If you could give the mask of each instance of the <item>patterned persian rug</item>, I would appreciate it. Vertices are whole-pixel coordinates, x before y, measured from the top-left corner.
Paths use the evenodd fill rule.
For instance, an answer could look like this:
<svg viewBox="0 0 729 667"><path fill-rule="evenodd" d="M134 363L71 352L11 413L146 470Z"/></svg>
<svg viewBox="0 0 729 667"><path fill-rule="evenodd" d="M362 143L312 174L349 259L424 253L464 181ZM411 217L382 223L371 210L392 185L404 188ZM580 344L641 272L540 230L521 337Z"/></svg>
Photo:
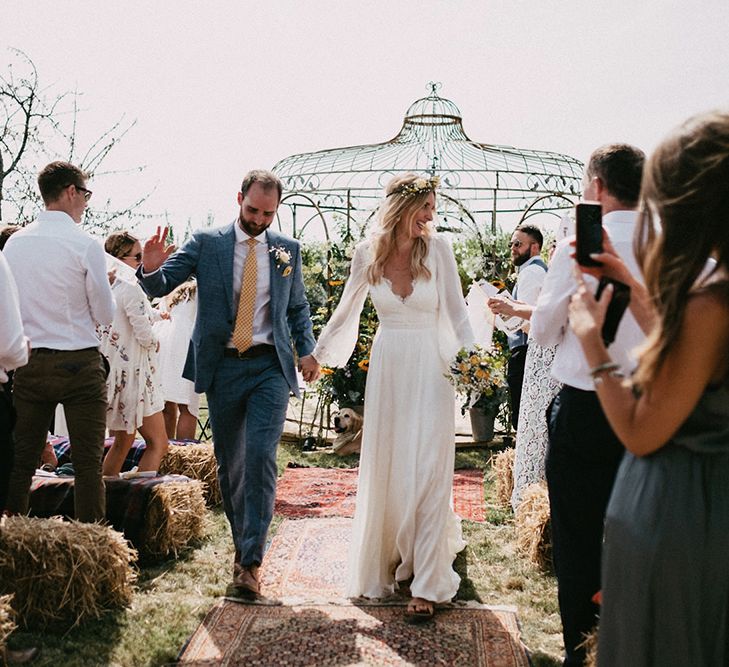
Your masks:
<svg viewBox="0 0 729 667"><path fill-rule="evenodd" d="M402 607L337 605L278 606L248 605L222 600L208 614L186 646L177 664L264 667L286 665L290 667L364 665L388 666L393 665L435 665L501 667L528 667L528 659L521 645L514 612L495 608L451 608L438 611L433 622L417 626L405 624Z"/></svg>
<svg viewBox="0 0 729 667"><path fill-rule="evenodd" d="M383 665L453 665L499 667L527 667L528 661L521 642L516 616L512 608L489 607L472 603L455 603L439 608L433 621L416 627L404 622L405 596L395 595L383 601L351 601L344 598L346 582L346 560L352 519L337 517L294 520L286 519L279 527L265 556L261 571L263 603L246 604L229 599L222 600L209 612L179 656L179 665L244 665L253 667L273 665L304 666Z"/></svg>
<svg viewBox="0 0 729 667"><path fill-rule="evenodd" d="M358 469L327 469L313 468L287 468L278 483L275 507L275 512L280 515L291 518L326 517L352 517L354 514ZM483 471L478 469L455 470L453 487L455 512L464 519L479 522L485 521L485 511L483 491Z"/></svg>

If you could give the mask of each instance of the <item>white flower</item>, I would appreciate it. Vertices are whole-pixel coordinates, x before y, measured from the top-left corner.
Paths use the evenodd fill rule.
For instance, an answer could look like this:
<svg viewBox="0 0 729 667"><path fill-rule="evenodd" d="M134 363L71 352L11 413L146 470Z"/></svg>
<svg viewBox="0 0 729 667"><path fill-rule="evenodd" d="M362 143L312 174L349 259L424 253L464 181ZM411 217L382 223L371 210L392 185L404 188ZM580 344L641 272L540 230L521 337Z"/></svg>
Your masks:
<svg viewBox="0 0 729 667"><path fill-rule="evenodd" d="M291 258L289 253L285 250L281 249L278 253L278 258L281 263L286 264L290 263Z"/></svg>
<svg viewBox="0 0 729 667"><path fill-rule="evenodd" d="M425 189L426 188L428 184L426 180L422 178L421 178L414 180L414 186L419 190Z"/></svg>

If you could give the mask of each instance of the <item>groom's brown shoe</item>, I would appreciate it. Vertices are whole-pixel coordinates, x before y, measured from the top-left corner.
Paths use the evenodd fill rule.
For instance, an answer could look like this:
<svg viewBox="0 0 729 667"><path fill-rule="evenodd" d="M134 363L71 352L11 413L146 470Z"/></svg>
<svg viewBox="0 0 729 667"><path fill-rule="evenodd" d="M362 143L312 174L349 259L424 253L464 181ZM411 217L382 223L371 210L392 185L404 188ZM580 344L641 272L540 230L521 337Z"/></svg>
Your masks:
<svg viewBox="0 0 729 667"><path fill-rule="evenodd" d="M234 578L233 583L233 587L238 595L245 598L254 599L260 595L260 585L258 579L258 566L253 565L248 567L240 566L240 571Z"/></svg>

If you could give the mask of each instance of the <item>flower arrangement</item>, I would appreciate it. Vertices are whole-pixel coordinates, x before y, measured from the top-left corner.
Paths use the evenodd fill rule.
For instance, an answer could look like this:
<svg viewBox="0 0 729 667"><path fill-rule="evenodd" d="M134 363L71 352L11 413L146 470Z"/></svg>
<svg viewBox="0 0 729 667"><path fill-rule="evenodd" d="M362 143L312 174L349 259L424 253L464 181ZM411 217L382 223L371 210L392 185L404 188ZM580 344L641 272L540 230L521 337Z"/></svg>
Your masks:
<svg viewBox="0 0 729 667"><path fill-rule="evenodd" d="M335 403L339 408L363 406L371 345L371 337L364 332L359 338L352 355L344 367L332 369L325 367L321 369L322 375L317 386L317 391L325 395L329 403Z"/></svg>
<svg viewBox="0 0 729 667"><path fill-rule="evenodd" d="M269 252L273 255L276 266L285 278L292 273L292 268L290 265L291 259L291 255L289 250L282 246L274 246L269 249Z"/></svg>
<svg viewBox="0 0 729 667"><path fill-rule="evenodd" d="M460 349L449 367L449 371L445 376L454 387L457 394L464 399L461 409L463 415L467 409L474 407L496 411L508 396L508 388L506 380L506 359L501 349L497 347L493 350L488 350L477 344L472 347Z"/></svg>

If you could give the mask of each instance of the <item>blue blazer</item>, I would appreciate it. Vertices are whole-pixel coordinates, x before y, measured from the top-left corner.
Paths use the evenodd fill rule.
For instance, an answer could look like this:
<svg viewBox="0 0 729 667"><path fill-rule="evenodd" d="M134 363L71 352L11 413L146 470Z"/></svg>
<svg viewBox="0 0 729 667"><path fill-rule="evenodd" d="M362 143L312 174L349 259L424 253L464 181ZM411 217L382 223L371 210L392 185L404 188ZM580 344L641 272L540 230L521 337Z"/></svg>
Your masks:
<svg viewBox="0 0 729 667"><path fill-rule="evenodd" d="M232 333L237 307L233 294L233 266L236 222L221 228L196 231L183 247L167 259L159 271L145 277L138 268L137 278L145 292L152 297L163 297L194 274L197 279L197 316L182 376L194 382L196 392L204 392L208 390ZM310 354L315 347L309 305L305 295L299 242L270 229L266 231L269 248L278 247L289 252L290 262L285 265L276 261L275 253L271 254L270 304L274 343L283 373L292 391L299 396L292 341L300 357Z"/></svg>

